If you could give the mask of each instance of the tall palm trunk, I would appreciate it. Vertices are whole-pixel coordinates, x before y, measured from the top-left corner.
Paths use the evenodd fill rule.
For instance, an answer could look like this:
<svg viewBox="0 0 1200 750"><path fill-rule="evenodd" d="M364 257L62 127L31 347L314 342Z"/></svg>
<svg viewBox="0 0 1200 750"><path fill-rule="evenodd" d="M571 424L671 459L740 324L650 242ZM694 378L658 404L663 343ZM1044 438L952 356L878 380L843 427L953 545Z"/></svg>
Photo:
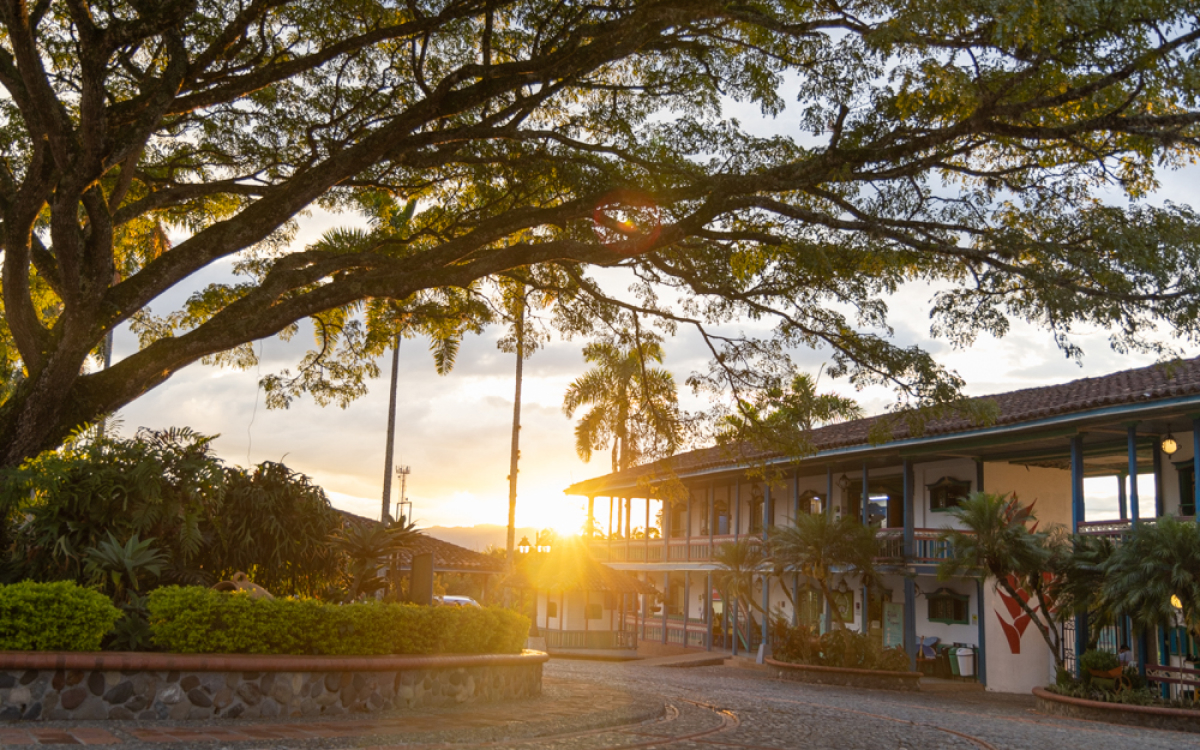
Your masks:
<svg viewBox="0 0 1200 750"><path fill-rule="evenodd" d="M394 348L391 375L384 472L381 507L381 522L386 524L391 520L390 507L395 437L395 429L397 402L399 349L401 340L401 336L397 333Z"/></svg>
<svg viewBox="0 0 1200 750"><path fill-rule="evenodd" d="M517 496L518 469L520 453L519 446L521 403L525 334L524 328L525 308L523 295L516 301L517 313L515 326L516 371L515 376L515 387L510 454L509 499L506 550L509 566L513 565L515 550L515 515Z"/></svg>

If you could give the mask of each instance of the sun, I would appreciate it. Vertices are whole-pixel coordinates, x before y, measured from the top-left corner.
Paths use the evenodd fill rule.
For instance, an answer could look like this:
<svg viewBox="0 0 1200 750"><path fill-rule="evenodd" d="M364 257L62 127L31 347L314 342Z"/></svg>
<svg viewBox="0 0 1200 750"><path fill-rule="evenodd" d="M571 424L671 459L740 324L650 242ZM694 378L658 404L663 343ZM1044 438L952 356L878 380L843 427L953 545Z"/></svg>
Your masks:
<svg viewBox="0 0 1200 750"><path fill-rule="evenodd" d="M559 536L570 536L579 534L586 521L586 500L557 493L543 492L532 492L518 497L516 525L520 527L533 527L537 529L551 529Z"/></svg>

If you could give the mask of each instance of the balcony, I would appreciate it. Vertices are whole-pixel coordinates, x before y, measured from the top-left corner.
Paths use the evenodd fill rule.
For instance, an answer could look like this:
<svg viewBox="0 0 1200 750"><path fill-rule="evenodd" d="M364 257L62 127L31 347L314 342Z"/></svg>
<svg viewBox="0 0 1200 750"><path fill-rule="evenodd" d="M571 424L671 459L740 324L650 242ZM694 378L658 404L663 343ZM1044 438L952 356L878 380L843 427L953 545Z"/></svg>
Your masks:
<svg viewBox="0 0 1200 750"><path fill-rule="evenodd" d="M714 553L723 543L736 541L734 534L711 537L673 538L664 543L663 539L633 539L593 539L588 546L593 556L599 562L624 563L651 563L673 562L712 563ZM910 562L917 564L927 564L940 562L949 556L949 544L938 539L944 529L915 529L914 534L914 554ZM880 529L878 561L897 563L903 559L903 529ZM741 538L759 537L747 533Z"/></svg>
<svg viewBox="0 0 1200 750"><path fill-rule="evenodd" d="M1078 525L1078 533L1091 536L1099 536L1110 537L1118 539L1132 529L1132 520L1107 520L1103 521L1083 522ZM1196 516L1175 516L1176 521L1191 523L1196 521ZM1140 521L1142 523L1153 524L1156 518L1147 518Z"/></svg>

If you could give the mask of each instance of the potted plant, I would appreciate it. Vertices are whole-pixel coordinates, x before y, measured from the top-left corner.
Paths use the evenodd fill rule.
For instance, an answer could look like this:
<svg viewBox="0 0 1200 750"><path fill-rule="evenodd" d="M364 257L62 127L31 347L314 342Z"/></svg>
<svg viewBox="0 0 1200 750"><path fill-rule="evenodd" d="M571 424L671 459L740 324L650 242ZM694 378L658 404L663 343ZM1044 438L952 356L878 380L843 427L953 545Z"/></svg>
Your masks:
<svg viewBox="0 0 1200 750"><path fill-rule="evenodd" d="M1080 665L1095 686L1105 690L1119 691L1129 686L1129 681L1123 674L1124 669L1116 654L1097 650L1089 650L1084 653L1080 660Z"/></svg>

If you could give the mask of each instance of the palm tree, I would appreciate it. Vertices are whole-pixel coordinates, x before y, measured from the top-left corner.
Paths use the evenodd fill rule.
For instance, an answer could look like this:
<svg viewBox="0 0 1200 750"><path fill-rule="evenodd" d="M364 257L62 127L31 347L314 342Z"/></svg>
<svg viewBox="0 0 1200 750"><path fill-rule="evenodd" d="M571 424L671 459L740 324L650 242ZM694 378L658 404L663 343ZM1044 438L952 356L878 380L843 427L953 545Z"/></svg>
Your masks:
<svg viewBox="0 0 1200 750"><path fill-rule="evenodd" d="M546 307L553 301L553 297L543 291L534 296L524 282L505 278L500 280L500 306L509 322L509 333L498 342L498 346L503 352L516 354L514 401L510 448L509 497L506 544L507 562L511 569L515 559L515 520L520 452L520 425L523 376L523 361L541 346L542 340L528 324L528 308L531 302L535 302L541 307Z"/></svg>
<svg viewBox="0 0 1200 750"><path fill-rule="evenodd" d="M830 602L833 594L831 584L835 569L856 574L861 578L863 585L870 586L876 578L874 560L878 547L874 529L863 525L854 517L848 515L833 521L825 513L799 515L790 525L773 527L770 532L770 544L771 556L778 569L800 573L817 585L825 601ZM840 627L846 624L838 607L834 606L829 609Z"/></svg>
<svg viewBox="0 0 1200 750"><path fill-rule="evenodd" d="M1135 527L1102 565L1105 583L1103 595L1110 610L1129 613L1136 629L1143 631L1161 626L1172 627L1180 623L1194 632L1200 633L1200 527L1194 522L1181 522L1165 516L1151 524L1143 523Z"/></svg>
<svg viewBox="0 0 1200 750"><path fill-rule="evenodd" d="M938 576L943 580L965 572L984 580L991 578L1031 620L1050 649L1059 668L1063 666L1058 621L1068 613L1057 610L1053 597L1053 561L1064 553L1060 546L1062 537L1036 531L1036 521L1032 505L1022 506L1015 495L974 492L951 511L967 531L948 529L939 538L950 545L951 555L939 565Z"/></svg>
<svg viewBox="0 0 1200 750"><path fill-rule="evenodd" d="M754 600L754 578L761 573L767 562L767 556L760 540L748 537L721 544L714 552L712 560L718 567L714 572L714 582L719 590L724 592L735 607L732 624L736 644L737 622L737 606L746 612L751 633L756 626L753 613L755 609L767 616L761 605Z"/></svg>
<svg viewBox="0 0 1200 750"><path fill-rule="evenodd" d="M737 413L726 416L717 437L720 444L806 457L814 452L808 435L815 427L862 417L864 412L854 400L831 393L817 393L818 379L803 372L794 376L787 390L777 385L764 390L755 402L738 399Z"/></svg>
<svg viewBox="0 0 1200 750"><path fill-rule="evenodd" d="M617 472L633 466L646 454L656 452L671 454L682 444L682 431L679 419L676 386L672 374L664 368L648 366L648 362L663 363L663 351L659 340L647 334L638 334L630 347L624 348L610 342L596 342L584 347L584 359L595 366L571 384L564 395L563 411L569 417L586 404L592 406L581 418L575 429L577 454L585 461L590 461L593 450L607 448L611 442L612 471Z"/></svg>

